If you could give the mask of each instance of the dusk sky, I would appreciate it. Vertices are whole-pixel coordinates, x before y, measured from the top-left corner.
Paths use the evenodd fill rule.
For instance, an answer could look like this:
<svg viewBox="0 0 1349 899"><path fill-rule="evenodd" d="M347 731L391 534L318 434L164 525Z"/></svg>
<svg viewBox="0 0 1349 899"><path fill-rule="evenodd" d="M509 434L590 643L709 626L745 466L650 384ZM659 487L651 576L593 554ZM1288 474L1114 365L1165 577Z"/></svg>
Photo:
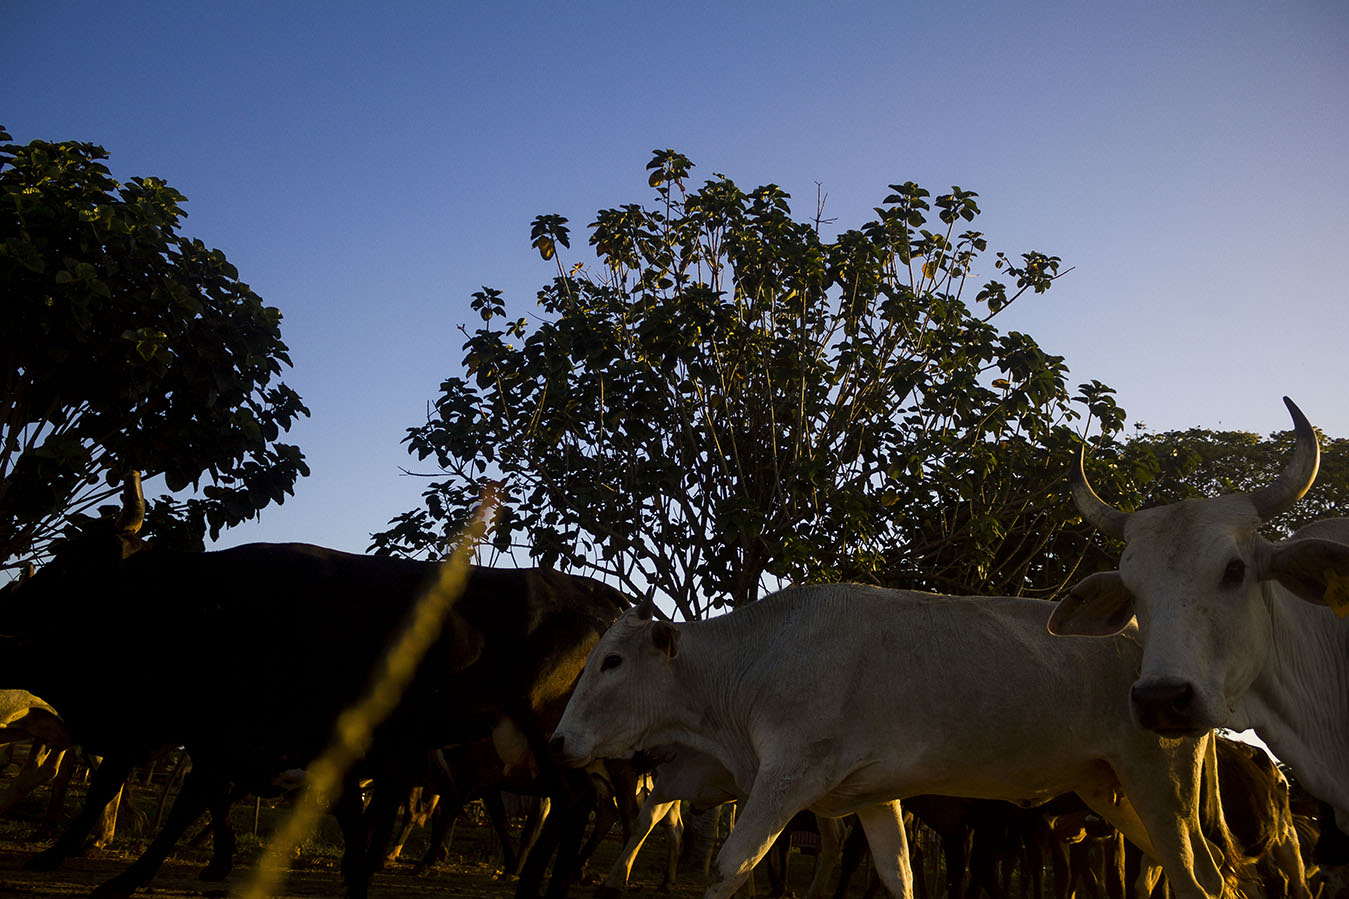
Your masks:
<svg viewBox="0 0 1349 899"><path fill-rule="evenodd" d="M651 199L643 169L653 149L671 147L693 159L695 184L722 172L746 189L773 181L790 192L799 219L813 214L818 181L840 228L863 224L893 184L913 179L936 194L955 184L980 194L980 227L992 250L1050 252L1074 269L1045 296L1024 298L998 325L1029 332L1046 351L1066 356L1074 384L1095 378L1115 388L1131 422L1158 431L1198 426L1268 432L1290 427L1281 397L1289 394L1327 435L1349 437L1349 280L1339 270L1349 238L1349 8L1343 0L1170 3L400 3L126 3L5 0L0 40L0 122L18 142L73 139L104 145L115 177L160 176L189 198L183 232L221 249L268 304L279 307L295 367L284 376L313 412L289 433L314 469L293 497L220 541L299 540L360 552L392 516L417 506L424 481L400 475L400 466L428 472L400 444L462 360L460 325L477 326L469 295L485 284L505 291L511 318L538 314L533 294L556 270L529 247L529 222L543 212L568 216L574 235L567 262L591 262L584 231L597 209Z"/></svg>

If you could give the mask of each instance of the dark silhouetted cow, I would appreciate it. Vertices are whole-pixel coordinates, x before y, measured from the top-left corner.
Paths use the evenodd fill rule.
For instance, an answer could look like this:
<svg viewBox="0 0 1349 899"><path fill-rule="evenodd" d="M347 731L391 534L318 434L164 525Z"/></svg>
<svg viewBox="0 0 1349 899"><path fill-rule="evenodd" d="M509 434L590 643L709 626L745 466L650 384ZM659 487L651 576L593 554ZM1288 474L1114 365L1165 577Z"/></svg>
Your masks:
<svg viewBox="0 0 1349 899"><path fill-rule="evenodd" d="M4 588L0 610L0 686L27 689L59 708L73 740L106 758L90 788L89 801L66 835L33 862L50 868L77 850L99 811L134 765L165 744L186 746L194 765L158 837L132 867L100 888L99 896L126 896L151 877L183 831L207 809L220 821L237 790L264 791L282 771L305 767L330 742L338 715L361 696L393 637L402 631L412 606L440 574L438 563L355 555L303 544L254 544L206 553L159 550L136 536L143 508L138 481L127 492L120 529L73 540L27 582ZM353 773L336 808L347 843L343 866L350 895L362 896L383 852L399 798L409 789L408 776L429 749L491 737L505 765L536 765L554 783L552 832L544 840L560 852L549 894L565 892L569 875L568 853L582 830L589 784L583 772L558 771L547 752L547 739L594 643L629 602L603 583L552 571L472 568L466 586L393 713L378 727L360 769L376 782L371 806L362 814ZM541 864L519 891L536 891L544 872ZM222 877L229 860L216 859L210 874Z"/></svg>

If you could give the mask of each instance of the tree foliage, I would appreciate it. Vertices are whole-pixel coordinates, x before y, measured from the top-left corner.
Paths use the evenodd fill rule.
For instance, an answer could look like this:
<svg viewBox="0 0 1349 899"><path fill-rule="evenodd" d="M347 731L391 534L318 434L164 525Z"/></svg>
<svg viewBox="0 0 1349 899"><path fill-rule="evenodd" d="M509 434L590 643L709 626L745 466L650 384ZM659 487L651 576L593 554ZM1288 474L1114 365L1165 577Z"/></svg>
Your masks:
<svg viewBox="0 0 1349 899"><path fill-rule="evenodd" d="M1216 431L1194 428L1183 431L1142 434L1114 448L1128 478L1121 485L1121 508L1132 509L1160 505L1191 498L1250 492L1272 483L1284 469L1294 453L1295 431L1276 432L1267 438L1244 431ZM1321 460L1317 478L1307 495L1286 512L1266 523L1262 530L1271 540L1285 537L1314 520L1338 516L1349 506L1349 439L1321 437Z"/></svg>
<svg viewBox="0 0 1349 899"><path fill-rule="evenodd" d="M497 549L524 547L542 565L598 568L638 594L652 588L690 618L756 597L765 579L818 580L852 579L959 592L1051 591L1071 575L1088 541L1080 524L1072 541L1061 530L1076 518L1067 499L1065 472L1089 425L1114 435L1124 420L1107 387L1092 381L1071 392L1062 358L1043 351L1028 334L999 331L993 321L1024 295L1046 291L1060 274L1060 258L1038 252L984 258L987 241L971 224L979 213L976 194L957 188L936 197L912 182L893 185L872 220L829 239L821 234L821 212L804 222L793 217L787 193L772 183L747 192L721 174L691 190L689 159L665 149L647 165L654 202L600 210L588 229L597 264L563 262L571 238L566 218L548 214L533 221L531 244L557 271L538 293L541 319L511 318L502 292L485 287L472 298L483 325L466 336L462 376L448 377L427 421L407 433L409 451L444 472L424 493L424 506L401 515L374 542L378 552L440 554L463 523L482 479L502 479L510 510L496 532ZM984 281L978 266L990 263L997 277Z"/></svg>
<svg viewBox="0 0 1349 899"><path fill-rule="evenodd" d="M6 357L0 424L0 558L6 567L46 555L49 545L115 493L127 470L141 470L147 479L161 473L170 492L200 486L200 494L182 501L166 496L150 508L147 527L190 544L248 518L273 501L280 503L307 469L299 450L277 439L306 410L298 395L277 378L289 360L279 329L281 315L254 293L220 251L178 234L185 198L159 178L137 178L122 185L110 176L103 148L87 143L34 141L25 145L0 144L0 286L7 303L0 325L0 345Z"/></svg>

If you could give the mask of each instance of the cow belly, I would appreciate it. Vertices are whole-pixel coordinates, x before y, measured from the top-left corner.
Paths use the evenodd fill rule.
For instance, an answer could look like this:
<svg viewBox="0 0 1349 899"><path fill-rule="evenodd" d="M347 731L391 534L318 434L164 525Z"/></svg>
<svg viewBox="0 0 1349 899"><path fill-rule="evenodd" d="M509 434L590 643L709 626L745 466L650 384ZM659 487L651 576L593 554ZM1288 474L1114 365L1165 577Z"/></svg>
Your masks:
<svg viewBox="0 0 1349 899"><path fill-rule="evenodd" d="M1048 766L1029 758L1021 764L1010 764L1005 761L970 764L956 758L930 759L919 762L895 758L857 768L842 776L809 808L825 817L839 817L882 802L923 794L949 795L967 798L998 799L1029 806L1036 805L1090 783L1099 783L1104 779L1115 782L1113 771L1104 761L1077 762L1059 767Z"/></svg>

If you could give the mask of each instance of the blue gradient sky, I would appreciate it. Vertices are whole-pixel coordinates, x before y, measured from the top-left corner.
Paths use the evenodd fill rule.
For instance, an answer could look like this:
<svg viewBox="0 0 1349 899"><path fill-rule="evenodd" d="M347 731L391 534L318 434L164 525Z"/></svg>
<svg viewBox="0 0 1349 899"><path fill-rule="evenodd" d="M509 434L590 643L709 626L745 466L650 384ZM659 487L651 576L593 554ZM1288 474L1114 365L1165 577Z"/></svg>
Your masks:
<svg viewBox="0 0 1349 899"><path fill-rule="evenodd" d="M598 208L648 199L643 168L653 148L675 147L696 162L695 177L724 172L745 188L774 181L792 193L801 218L813 211L818 181L840 226L860 225L894 182L914 180L936 192L955 184L979 192L990 249L1049 251L1076 268L1051 291L999 319L1067 358L1075 383L1095 378L1115 387L1131 419L1157 431L1196 425L1268 432L1289 426L1279 397L1289 393L1327 434L1349 436L1347 283L1341 270L1349 231L1349 9L1341 0L1169 3L577 3L100 3L5 0L0 38L0 121L17 140L89 139L108 148L115 176L160 175L190 198L185 232L223 250L257 292L281 310L295 366L286 376L314 413L291 433L314 469L291 500L221 541L302 540L359 552L391 516L417 505L421 482L401 475L404 429L421 422L442 378L457 371L470 293L485 284L505 289L513 315L533 313L535 289L553 272L528 246L529 221L540 212L568 215L579 238L569 261L589 260L581 232Z"/></svg>

